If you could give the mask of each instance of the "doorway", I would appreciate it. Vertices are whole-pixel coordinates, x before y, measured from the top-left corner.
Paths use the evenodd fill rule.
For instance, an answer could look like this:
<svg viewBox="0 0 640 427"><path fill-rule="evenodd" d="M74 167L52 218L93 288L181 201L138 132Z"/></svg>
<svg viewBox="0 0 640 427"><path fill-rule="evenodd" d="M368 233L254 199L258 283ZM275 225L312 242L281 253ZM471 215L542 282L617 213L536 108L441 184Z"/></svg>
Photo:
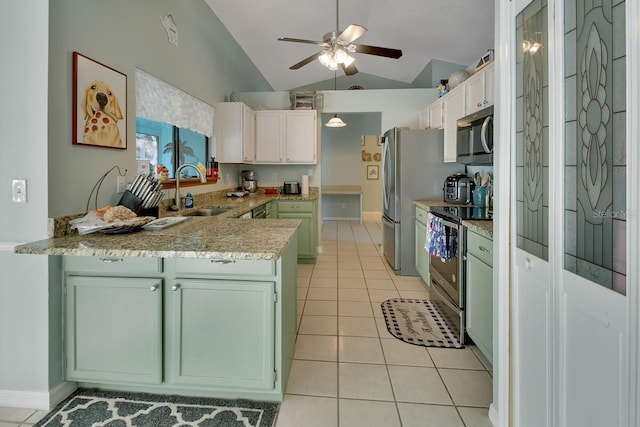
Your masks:
<svg viewBox="0 0 640 427"><path fill-rule="evenodd" d="M381 130L381 112L371 112L369 113L337 113L348 126L337 128L321 127L321 188L322 192L321 213L323 220L335 219L360 220L363 212L381 205L381 195L380 180L375 178L375 173L367 180L368 172L375 169L365 167L378 165L378 172L380 162L373 159L381 157L374 154L379 150L377 143ZM335 113L323 113L321 118L324 125ZM371 161L365 162L365 152L370 153ZM372 135L366 139L364 135ZM376 197L380 198L376 205Z"/></svg>

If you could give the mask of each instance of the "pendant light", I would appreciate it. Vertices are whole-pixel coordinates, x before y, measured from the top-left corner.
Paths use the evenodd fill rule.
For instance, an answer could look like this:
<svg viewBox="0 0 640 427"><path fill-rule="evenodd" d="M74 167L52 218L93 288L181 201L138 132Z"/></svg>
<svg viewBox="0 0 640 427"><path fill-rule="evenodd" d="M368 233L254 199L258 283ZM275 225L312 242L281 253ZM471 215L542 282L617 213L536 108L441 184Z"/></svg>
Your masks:
<svg viewBox="0 0 640 427"><path fill-rule="evenodd" d="M346 123L335 114L332 118L325 123L326 128L327 127L334 127L332 128L342 127L346 126ZM336 91L337 85L337 75L335 71L334 73L334 91Z"/></svg>

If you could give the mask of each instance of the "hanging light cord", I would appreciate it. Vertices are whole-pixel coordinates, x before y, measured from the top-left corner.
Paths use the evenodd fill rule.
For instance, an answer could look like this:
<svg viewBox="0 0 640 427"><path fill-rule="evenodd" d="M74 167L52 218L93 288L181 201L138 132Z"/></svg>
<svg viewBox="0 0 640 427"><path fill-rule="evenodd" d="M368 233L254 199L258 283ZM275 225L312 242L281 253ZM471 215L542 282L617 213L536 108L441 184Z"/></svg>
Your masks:
<svg viewBox="0 0 640 427"><path fill-rule="evenodd" d="M86 212L90 211L89 210L89 205L93 194L95 190L95 194L94 207L96 211L97 209L98 194L102 183L108 174L115 169L117 169L119 176L126 176L127 170L126 168L122 174L120 167L117 165L111 168L101 176L95 184L90 193L86 206Z"/></svg>

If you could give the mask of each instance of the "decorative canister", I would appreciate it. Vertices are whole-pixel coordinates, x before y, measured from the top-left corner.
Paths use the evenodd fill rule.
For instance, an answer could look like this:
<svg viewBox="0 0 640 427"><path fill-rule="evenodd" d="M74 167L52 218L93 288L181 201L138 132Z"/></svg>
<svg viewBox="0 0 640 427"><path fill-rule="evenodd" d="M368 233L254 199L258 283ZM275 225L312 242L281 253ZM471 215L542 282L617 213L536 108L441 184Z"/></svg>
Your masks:
<svg viewBox="0 0 640 427"><path fill-rule="evenodd" d="M230 102L239 102L239 97L238 93L234 90L235 91L232 91L229 98L230 100Z"/></svg>

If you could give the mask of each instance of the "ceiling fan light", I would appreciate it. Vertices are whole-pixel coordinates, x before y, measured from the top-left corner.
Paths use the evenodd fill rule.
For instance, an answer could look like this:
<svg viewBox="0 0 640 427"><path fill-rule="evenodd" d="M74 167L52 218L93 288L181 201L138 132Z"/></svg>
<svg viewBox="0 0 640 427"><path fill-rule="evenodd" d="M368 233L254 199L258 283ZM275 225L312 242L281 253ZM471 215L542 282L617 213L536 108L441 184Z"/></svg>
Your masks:
<svg viewBox="0 0 640 427"><path fill-rule="evenodd" d="M326 127L342 127L346 126L346 123L339 118L336 113L336 115L329 120L325 124Z"/></svg>
<svg viewBox="0 0 640 427"><path fill-rule="evenodd" d="M349 67L355 60L355 58L350 55L346 54L346 57L343 63L345 67Z"/></svg>
<svg viewBox="0 0 640 427"><path fill-rule="evenodd" d="M346 60L349 55L342 49L337 49L334 54L335 61L339 64L345 63Z"/></svg>
<svg viewBox="0 0 640 427"><path fill-rule="evenodd" d="M333 56L331 52L325 51L323 54L318 57L319 62L324 66L327 67L329 67L332 56Z"/></svg>
<svg viewBox="0 0 640 427"><path fill-rule="evenodd" d="M326 67L333 71L334 71L338 69L338 63L333 56Z"/></svg>

